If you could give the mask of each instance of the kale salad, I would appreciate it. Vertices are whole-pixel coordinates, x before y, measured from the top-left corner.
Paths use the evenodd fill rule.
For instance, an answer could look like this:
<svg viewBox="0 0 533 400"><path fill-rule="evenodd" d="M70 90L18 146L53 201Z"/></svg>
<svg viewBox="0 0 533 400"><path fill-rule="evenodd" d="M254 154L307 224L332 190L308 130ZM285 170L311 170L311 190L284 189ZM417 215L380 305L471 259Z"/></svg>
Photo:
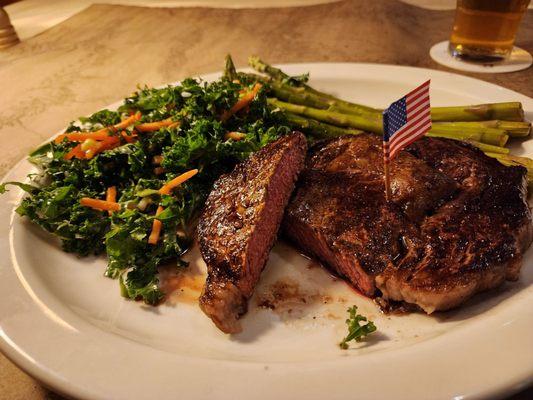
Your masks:
<svg viewBox="0 0 533 400"><path fill-rule="evenodd" d="M31 153L29 159L42 173L31 177L32 184L6 183L0 187L0 193L10 184L17 185L28 193L16 210L19 215L24 216L61 239L63 250L81 256L106 253L108 261L105 276L118 279L122 296L140 300L155 305L165 297L158 283L158 265L177 258L178 268L187 266L181 257L192 244L195 222L214 181L252 153L290 131L282 114L268 106L265 89L252 78L236 75L230 59L224 77L212 82L189 78L176 85L159 88L140 88L123 102L117 110L102 110L71 123L63 134Z"/></svg>

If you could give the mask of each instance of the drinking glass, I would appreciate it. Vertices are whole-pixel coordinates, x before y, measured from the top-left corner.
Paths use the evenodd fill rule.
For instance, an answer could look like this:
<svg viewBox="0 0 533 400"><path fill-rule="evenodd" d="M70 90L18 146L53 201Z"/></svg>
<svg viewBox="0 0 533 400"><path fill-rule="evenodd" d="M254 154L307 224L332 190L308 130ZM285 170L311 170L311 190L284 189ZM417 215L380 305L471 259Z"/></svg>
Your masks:
<svg viewBox="0 0 533 400"><path fill-rule="evenodd" d="M457 0L457 5L454 25L450 39L449 50L452 55L465 60L484 61L497 61L502 60L509 56L512 51L517 31L523 16L527 10L530 0Z"/></svg>

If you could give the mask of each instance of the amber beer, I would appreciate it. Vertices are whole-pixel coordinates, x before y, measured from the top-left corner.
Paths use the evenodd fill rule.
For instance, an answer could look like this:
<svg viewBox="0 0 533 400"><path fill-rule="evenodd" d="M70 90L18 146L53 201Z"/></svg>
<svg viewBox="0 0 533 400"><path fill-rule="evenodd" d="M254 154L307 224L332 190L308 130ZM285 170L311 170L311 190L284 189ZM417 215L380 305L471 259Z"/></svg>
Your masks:
<svg viewBox="0 0 533 400"><path fill-rule="evenodd" d="M481 60L500 60L506 58L511 52L520 22L531 0L458 0L454 25L450 41L450 52L455 56L466 59Z"/></svg>

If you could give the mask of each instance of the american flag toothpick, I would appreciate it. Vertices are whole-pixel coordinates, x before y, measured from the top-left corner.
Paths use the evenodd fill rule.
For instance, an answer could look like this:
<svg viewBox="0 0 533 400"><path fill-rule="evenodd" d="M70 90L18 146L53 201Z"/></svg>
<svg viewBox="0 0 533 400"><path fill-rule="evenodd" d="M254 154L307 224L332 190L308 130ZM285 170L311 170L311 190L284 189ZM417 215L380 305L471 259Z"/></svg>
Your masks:
<svg viewBox="0 0 533 400"><path fill-rule="evenodd" d="M383 141L384 163L385 187L386 198L389 202L391 195L389 163L398 152L424 135L431 129L431 117L429 91L430 83L429 80L424 83L400 99L392 103L387 109L383 111Z"/></svg>

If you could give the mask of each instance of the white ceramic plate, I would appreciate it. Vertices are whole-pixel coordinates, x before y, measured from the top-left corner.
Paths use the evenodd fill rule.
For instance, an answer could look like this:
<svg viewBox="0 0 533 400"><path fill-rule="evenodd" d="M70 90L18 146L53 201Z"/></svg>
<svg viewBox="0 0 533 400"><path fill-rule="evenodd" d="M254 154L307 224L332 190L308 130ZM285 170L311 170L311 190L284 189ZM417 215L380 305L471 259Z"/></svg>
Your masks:
<svg viewBox="0 0 533 400"><path fill-rule="evenodd" d="M61 251L56 241L13 212L23 193L13 189L0 198L0 349L24 370L55 389L70 396L91 399L232 399L246 397L257 399L335 399L356 398L435 399L496 397L510 394L530 383L533 375L533 284L532 251L527 252L520 281L477 297L459 310L432 316L417 314L402 316L384 316L370 300L360 296L282 243L276 245L244 321L244 333L232 337L222 334L202 313L194 301L204 267L196 250L191 252L192 272L180 278L186 285L184 292L176 291L165 305L154 308L120 298L117 282L103 277L106 260L99 258L79 259ZM310 72L313 85L351 100L374 106L384 107L427 79L432 78L432 105L468 104L504 101L521 101L530 120L533 116L533 99L497 86L454 74L424 69L370 64L299 64L282 66L290 74ZM339 350L338 343L345 333L346 308L354 304L377 324L378 332L349 351ZM4 180L23 180L33 167L26 161L20 161ZM284 295L274 311L258 307L257 303L270 301L273 291ZM533 142L526 142L516 148L518 153L533 155Z"/></svg>

